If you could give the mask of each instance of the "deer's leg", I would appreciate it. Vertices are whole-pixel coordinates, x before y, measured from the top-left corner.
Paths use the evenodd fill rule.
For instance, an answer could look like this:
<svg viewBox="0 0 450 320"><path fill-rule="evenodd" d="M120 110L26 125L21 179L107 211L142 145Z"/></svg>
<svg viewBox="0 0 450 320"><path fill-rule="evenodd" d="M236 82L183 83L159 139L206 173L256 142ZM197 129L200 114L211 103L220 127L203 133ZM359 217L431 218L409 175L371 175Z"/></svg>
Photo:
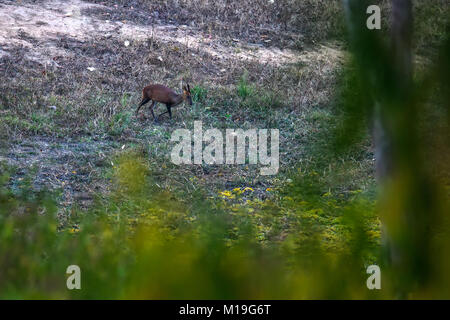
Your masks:
<svg viewBox="0 0 450 320"><path fill-rule="evenodd" d="M160 114L157 118L157 119L161 116L167 113L169 113L170 118L172 118L171 110L171 106L170 104L166 104L167 109L168 110Z"/></svg>
<svg viewBox="0 0 450 320"><path fill-rule="evenodd" d="M149 108L151 112L153 119L155 119L155 117L153 109L156 103L156 101L152 101L152 102Z"/></svg>

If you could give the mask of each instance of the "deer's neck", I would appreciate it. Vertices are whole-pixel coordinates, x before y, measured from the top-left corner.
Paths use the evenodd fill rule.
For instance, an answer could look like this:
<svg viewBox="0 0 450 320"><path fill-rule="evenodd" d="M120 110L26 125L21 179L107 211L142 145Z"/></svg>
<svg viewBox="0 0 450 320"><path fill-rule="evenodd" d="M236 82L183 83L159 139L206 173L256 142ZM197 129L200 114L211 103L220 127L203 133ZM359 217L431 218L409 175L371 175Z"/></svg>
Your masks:
<svg viewBox="0 0 450 320"><path fill-rule="evenodd" d="M174 99L174 101L172 105L173 106L179 105L179 104L183 102L184 98L183 100L183 94L178 94L180 95L176 95Z"/></svg>

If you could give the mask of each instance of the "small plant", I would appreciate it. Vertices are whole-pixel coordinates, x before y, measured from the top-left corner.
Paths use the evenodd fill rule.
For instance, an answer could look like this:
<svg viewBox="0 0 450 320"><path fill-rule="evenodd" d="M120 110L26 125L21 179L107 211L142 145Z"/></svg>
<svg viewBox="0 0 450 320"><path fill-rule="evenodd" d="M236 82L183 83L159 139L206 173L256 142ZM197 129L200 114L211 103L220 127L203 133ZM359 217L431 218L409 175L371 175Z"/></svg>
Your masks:
<svg viewBox="0 0 450 320"><path fill-rule="evenodd" d="M238 93L238 94L241 98L245 100L248 97L253 93L253 89L248 83L248 73L246 70L240 79L237 89Z"/></svg>
<svg viewBox="0 0 450 320"><path fill-rule="evenodd" d="M201 102L205 100L207 96L207 89L197 85L193 87L191 91L192 100L195 102Z"/></svg>
<svg viewBox="0 0 450 320"><path fill-rule="evenodd" d="M110 134L115 135L120 135L129 125L131 121L130 113L126 112L121 112L117 114L116 114L111 122L111 127Z"/></svg>
<svg viewBox="0 0 450 320"><path fill-rule="evenodd" d="M125 108L128 104L129 100L129 94L125 93L126 94L123 94L120 101L121 105L121 106Z"/></svg>

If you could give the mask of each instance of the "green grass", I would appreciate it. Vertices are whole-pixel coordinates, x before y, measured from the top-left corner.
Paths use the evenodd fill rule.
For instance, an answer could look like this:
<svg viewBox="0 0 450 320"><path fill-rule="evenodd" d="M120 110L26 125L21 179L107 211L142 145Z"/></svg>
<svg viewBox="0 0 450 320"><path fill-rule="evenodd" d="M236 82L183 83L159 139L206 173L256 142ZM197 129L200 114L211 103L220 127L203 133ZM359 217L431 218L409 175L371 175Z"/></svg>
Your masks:
<svg viewBox="0 0 450 320"><path fill-rule="evenodd" d="M0 184L0 233L2 254L0 265L10 277L0 277L0 298L206 298L309 298L382 297L365 289L365 266L377 261L380 235L369 171L352 158L333 160L325 147L315 148L328 137L326 127L334 127L334 115L329 106L309 109L306 117L299 118L286 103L281 101L277 92L262 88L243 77L231 88L193 87L194 109L181 107L175 111L175 119L158 125L142 123L135 118L128 98L123 98L111 118L95 118L85 124L92 135L81 137L87 143L98 135L126 140L127 131L136 132L137 142L114 142L116 151L109 155L100 173L100 179L109 184L110 193L97 195L94 203L87 212L74 206L66 211L65 219L56 219L57 208L56 197L46 193L35 193L26 183L14 191ZM193 120L204 121L204 127L279 128L283 135L283 142L280 146L284 164L277 177L260 177L257 168L245 166L209 167L204 169L193 166L174 166L167 157L171 149L170 135L180 125L192 130ZM65 287L65 267L77 263L82 269L83 291L68 291ZM111 100L108 95L92 96L89 102L100 108ZM18 217L16 212L26 212L26 216ZM338 282L340 291L333 289ZM33 229L31 238L26 236Z"/></svg>
<svg viewBox="0 0 450 320"><path fill-rule="evenodd" d="M249 85L248 80L248 73L246 70L243 75L241 77L237 87L237 92L240 97L244 100L253 94L253 89L251 85Z"/></svg>
<svg viewBox="0 0 450 320"><path fill-rule="evenodd" d="M204 102L207 97L207 89L199 85L197 85L192 88L191 89L191 93L193 102Z"/></svg>
<svg viewBox="0 0 450 320"><path fill-rule="evenodd" d="M0 297L5 298L224 298L299 298L314 297L312 287L297 284L307 274L315 278L314 287L329 293L330 280L344 275L348 281L340 294L332 297L344 296L347 290L360 292L360 297L366 296L367 291L359 289L358 281L364 285L362 262L355 263L355 274L351 277L345 274L349 271L340 267L344 260L362 258L352 256L352 219L363 219L363 235L367 242L365 259L367 263L373 260L378 237L378 227L372 204L357 194L346 200L327 193L316 181L317 173L302 173L283 187L267 190L268 198L264 200L253 197L254 189L237 188L221 191L217 197L211 197L201 187L190 191L158 186L158 168L154 168L137 152L125 152L117 158L111 172L114 185L111 195L102 197L87 213L74 209L65 225L58 227L55 222L56 204L48 194L28 192L26 184L17 192L10 191L0 184L0 221L0 248L3 254L0 259L4 277L0 277ZM79 264L82 270L83 291L68 291L65 287L65 268L71 264ZM354 210L365 212L364 216L355 216L350 213ZM304 256L305 250L310 254L315 251L318 258ZM2 175L4 184L8 176ZM327 257L329 250L334 254ZM331 279L327 272L333 272Z"/></svg>
<svg viewBox="0 0 450 320"><path fill-rule="evenodd" d="M125 129L129 128L132 121L132 117L134 117L133 113L129 111L124 111L114 115L113 119L111 120L109 132L111 136L120 136L123 132Z"/></svg>
<svg viewBox="0 0 450 320"><path fill-rule="evenodd" d="M58 127L55 123L52 115L44 113L36 112L26 118L22 118L14 115L6 115L2 117L2 125L8 129L23 132L27 132L31 134L40 135L45 135L54 134L59 135L60 131Z"/></svg>

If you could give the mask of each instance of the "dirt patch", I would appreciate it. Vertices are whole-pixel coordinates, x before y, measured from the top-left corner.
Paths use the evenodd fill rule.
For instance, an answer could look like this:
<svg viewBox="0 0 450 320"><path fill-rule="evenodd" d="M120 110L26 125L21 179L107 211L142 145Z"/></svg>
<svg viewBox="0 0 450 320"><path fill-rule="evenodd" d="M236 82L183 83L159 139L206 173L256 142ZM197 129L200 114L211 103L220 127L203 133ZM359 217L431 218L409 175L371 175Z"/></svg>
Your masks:
<svg viewBox="0 0 450 320"><path fill-rule="evenodd" d="M111 7L76 0L60 1L44 1L38 4L30 3L20 4L8 1L0 5L0 44L3 52L12 47L20 46L33 49L27 57L44 65L50 65L54 64L53 56L64 56L73 57L70 52L57 47L53 44L59 39L68 37L81 41L88 41L93 38L100 37L115 38L125 41L151 40L177 42L197 51L204 51L220 58L243 59L255 60L261 63L271 63L280 64L295 60L295 54L288 49L282 50L276 47L265 48L271 41L266 34L258 43L241 44L239 39L229 40L224 41L212 34L206 35L198 29L190 26L177 24L165 25L163 21L151 17L148 11L143 11L115 6Z"/></svg>
<svg viewBox="0 0 450 320"><path fill-rule="evenodd" d="M4 150L4 156L0 156L0 161L4 161L16 171L9 182L14 189L26 179L31 178L31 184L34 190L61 191L59 199L62 206L67 208L76 203L86 208L91 203L95 193L105 191L106 186L105 181L99 182L99 169L105 166L111 166L106 155L110 153L113 148L110 144L100 141L81 142L77 141L64 141L48 139L37 138L13 143L7 151Z"/></svg>

